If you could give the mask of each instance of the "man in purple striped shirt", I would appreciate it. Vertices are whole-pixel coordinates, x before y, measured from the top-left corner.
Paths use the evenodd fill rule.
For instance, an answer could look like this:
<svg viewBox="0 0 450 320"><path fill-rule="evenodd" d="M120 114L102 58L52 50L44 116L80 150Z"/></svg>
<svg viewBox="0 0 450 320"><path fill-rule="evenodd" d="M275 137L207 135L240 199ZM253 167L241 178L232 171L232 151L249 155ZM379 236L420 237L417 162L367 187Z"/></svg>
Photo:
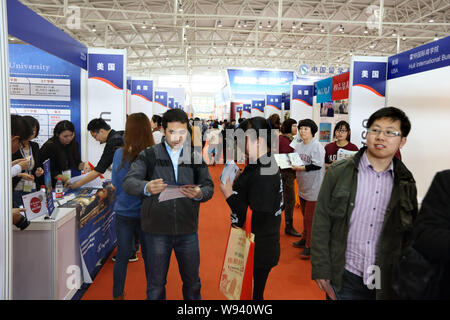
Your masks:
<svg viewBox="0 0 450 320"><path fill-rule="evenodd" d="M320 191L314 216L311 245L312 279L316 280L318 286L332 298L343 299L389 299L396 298L390 286L391 265L400 254L402 248L410 239L412 224L417 212L416 186L412 175L403 163L394 156L398 149L403 147L411 126L408 118L403 111L393 107L380 109L370 116L367 125L367 147L362 148L353 158L337 162L330 167L325 177Z"/></svg>

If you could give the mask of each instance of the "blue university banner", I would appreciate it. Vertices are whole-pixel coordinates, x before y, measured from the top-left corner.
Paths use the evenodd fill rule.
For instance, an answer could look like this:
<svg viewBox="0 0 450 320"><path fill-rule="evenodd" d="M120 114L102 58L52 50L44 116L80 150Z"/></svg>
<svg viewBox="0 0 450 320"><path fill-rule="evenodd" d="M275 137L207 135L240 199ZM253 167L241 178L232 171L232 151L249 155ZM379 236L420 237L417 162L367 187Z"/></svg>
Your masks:
<svg viewBox="0 0 450 320"><path fill-rule="evenodd" d="M278 71L258 70L228 69L227 72L232 94L240 93L271 94L277 94L289 91L294 78L294 72L290 71Z"/></svg>
<svg viewBox="0 0 450 320"><path fill-rule="evenodd" d="M368 90L381 97L385 97L386 87L387 67L387 63L383 62L375 62L359 61L355 61L353 67L353 86L357 86L362 87Z"/></svg>

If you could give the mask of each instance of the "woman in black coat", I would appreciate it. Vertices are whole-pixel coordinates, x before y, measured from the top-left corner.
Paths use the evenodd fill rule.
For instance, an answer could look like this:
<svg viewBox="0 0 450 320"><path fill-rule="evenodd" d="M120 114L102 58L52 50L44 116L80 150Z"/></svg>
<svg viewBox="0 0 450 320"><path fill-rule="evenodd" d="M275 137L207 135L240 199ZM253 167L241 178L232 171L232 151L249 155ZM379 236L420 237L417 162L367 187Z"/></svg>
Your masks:
<svg viewBox="0 0 450 320"><path fill-rule="evenodd" d="M75 128L72 122L66 120L58 122L54 129L54 136L47 140L40 150L39 158L42 163L48 159L50 159L50 168L52 181L52 185L55 186L58 177L64 183L70 179L70 169L81 170L84 168L84 164L81 160L79 152L79 146L75 138Z"/></svg>
<svg viewBox="0 0 450 320"><path fill-rule="evenodd" d="M22 195L38 190L43 183L43 171L39 159L39 147L38 143L31 141L38 136L40 128L39 122L34 117L28 116L24 116L23 118L33 130L33 132L29 139L23 141L22 146L19 150L12 155L12 162L19 159L30 158L30 164L27 169L26 169L17 176L12 178L13 194L13 199L16 205L22 205Z"/></svg>
<svg viewBox="0 0 450 320"><path fill-rule="evenodd" d="M245 153L248 163L243 172L238 176L233 184L229 181L225 184L221 183L220 187L232 212L232 224L240 227L244 226L248 206L252 211L251 231L255 234L255 247L253 281L253 300L262 300L266 282L271 269L278 264L280 253L280 229L283 200L280 172L273 157L270 153L271 137L270 127L266 119L259 117L255 117L242 122L239 128L250 134L245 143Z"/></svg>
<svg viewBox="0 0 450 320"><path fill-rule="evenodd" d="M414 239L414 247L417 250L432 263L445 264L445 270L441 282L440 299L450 299L450 170L445 170L437 173L433 180L429 189L423 201L417 218L415 222L413 235Z"/></svg>

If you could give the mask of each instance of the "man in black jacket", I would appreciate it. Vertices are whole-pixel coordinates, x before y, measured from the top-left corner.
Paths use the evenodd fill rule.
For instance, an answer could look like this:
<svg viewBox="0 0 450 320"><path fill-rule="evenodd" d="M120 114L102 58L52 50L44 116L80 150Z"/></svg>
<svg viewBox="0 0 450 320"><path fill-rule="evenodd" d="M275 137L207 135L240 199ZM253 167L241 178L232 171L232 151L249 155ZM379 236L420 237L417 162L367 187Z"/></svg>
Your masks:
<svg viewBox="0 0 450 320"><path fill-rule="evenodd" d="M123 138L123 131L115 131L107 124L105 120L101 118L97 118L90 121L87 128L93 138L101 143L100 144L106 143L106 144L101 157L96 167L82 178L82 179L68 186L72 189L77 189L90 182L105 173L108 168L112 165L115 151L119 148L122 147L124 143Z"/></svg>
<svg viewBox="0 0 450 320"><path fill-rule="evenodd" d="M147 275L147 299L152 300L162 300L166 298L165 288L167 271L169 267L172 250L175 251L183 284L183 297L187 300L201 300L200 287L199 266L200 262L198 236L198 218L200 203L208 201L212 197L214 189L213 183L206 165L201 158L192 154L190 140L188 136L188 118L185 112L180 109L172 109L163 114L162 123L165 140L159 144L153 146L142 151L133 163L123 183L123 189L130 195L144 197L141 212L141 224L143 232L142 249ZM169 184L181 186L177 197L166 201L160 198L166 194L160 194L168 189Z"/></svg>
<svg viewBox="0 0 450 320"><path fill-rule="evenodd" d="M446 264L445 272L441 281L440 299L450 299L450 289L449 285L450 281L450 170L446 170L437 173L433 180L429 189L424 199L413 229L414 247L425 257L432 263Z"/></svg>

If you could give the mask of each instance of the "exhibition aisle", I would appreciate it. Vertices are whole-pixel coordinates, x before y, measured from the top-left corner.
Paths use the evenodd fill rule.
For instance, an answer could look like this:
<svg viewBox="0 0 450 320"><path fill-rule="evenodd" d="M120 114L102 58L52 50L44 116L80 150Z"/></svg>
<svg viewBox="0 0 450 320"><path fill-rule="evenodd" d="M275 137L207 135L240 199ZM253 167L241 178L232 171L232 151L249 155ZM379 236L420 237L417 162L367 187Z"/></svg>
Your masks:
<svg viewBox="0 0 450 320"><path fill-rule="evenodd" d="M200 274L202 284L202 297L206 300L221 300L226 299L218 288L219 278L229 230L230 220L230 210L219 188L219 177L223 169L223 164L209 167L215 186L214 197L209 201L201 205L200 211L199 226L200 255L201 259ZM268 280L265 292L265 300L322 300L326 297L317 287L314 281L310 280L311 268L310 260L299 260L301 249L293 248L291 243L299 238L284 235L284 219L282 219L281 234L281 255L279 264L272 271ZM115 253L115 249L82 298L84 300L112 300L113 272L114 262L110 259ZM141 254L139 254L139 260L133 263L129 263L125 289L126 294L125 299L134 300L141 300L146 298L146 281L144 271L144 266ZM166 291L168 300L177 300L182 299L181 282L175 257L173 253L167 279ZM295 207L294 216L294 223L297 230L302 231L301 210Z"/></svg>

